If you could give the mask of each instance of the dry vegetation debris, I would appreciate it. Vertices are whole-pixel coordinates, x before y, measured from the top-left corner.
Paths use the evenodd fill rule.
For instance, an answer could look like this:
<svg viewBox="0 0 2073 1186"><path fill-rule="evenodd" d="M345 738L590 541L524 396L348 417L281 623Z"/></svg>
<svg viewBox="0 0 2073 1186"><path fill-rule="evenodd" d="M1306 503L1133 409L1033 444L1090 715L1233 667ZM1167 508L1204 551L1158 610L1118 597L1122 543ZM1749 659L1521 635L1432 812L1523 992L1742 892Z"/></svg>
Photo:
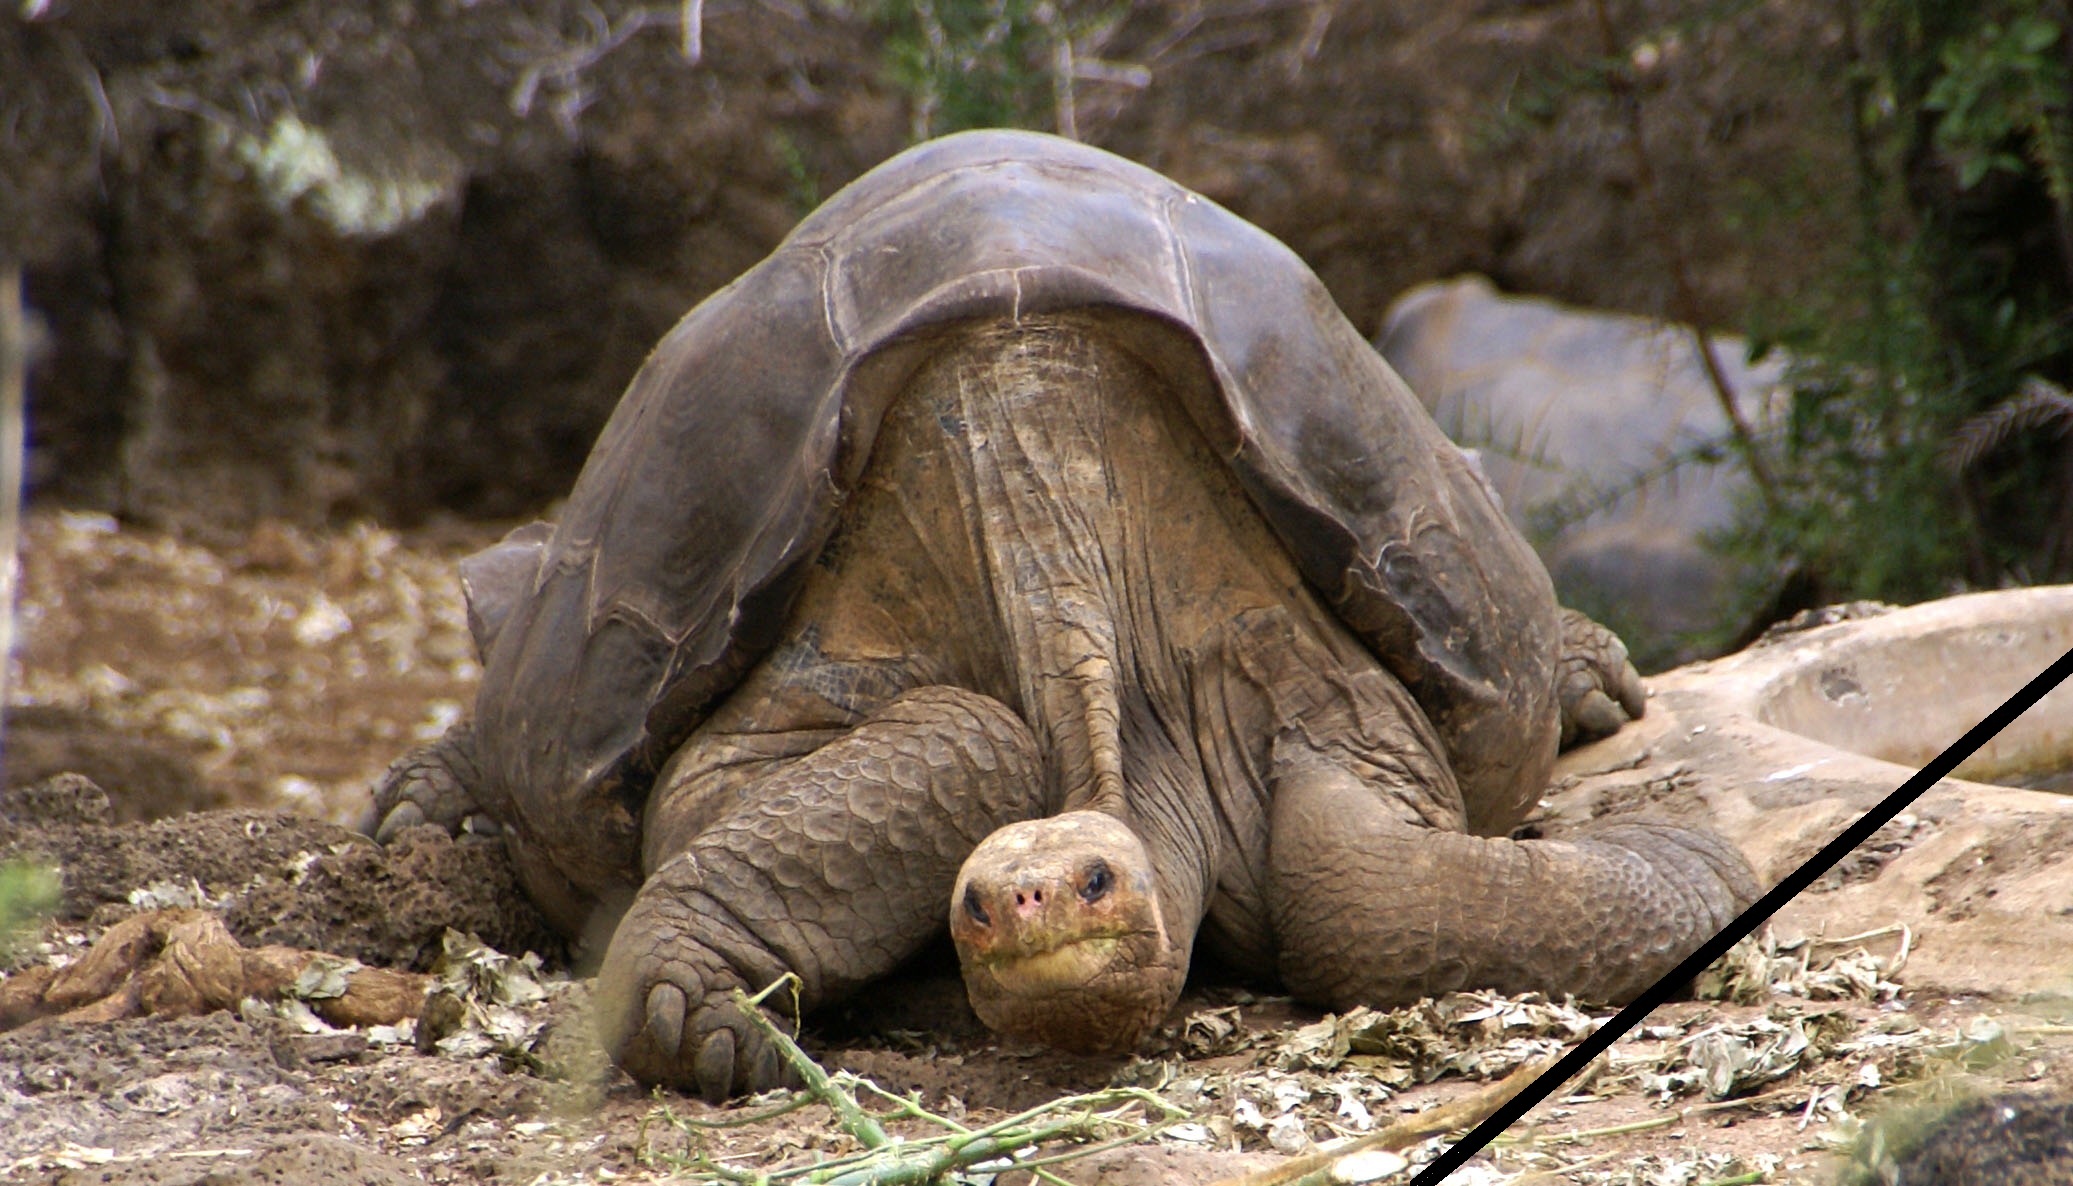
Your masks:
<svg viewBox="0 0 2073 1186"><path fill-rule="evenodd" d="M654 1101L614 1075L587 1034L588 984L450 933L415 1017L391 1024L335 1026L318 1006L341 992L355 969L343 960L300 963L292 985L207 1018L121 1020L90 1036L0 1033L0 1173L49 1181L70 1166L110 1171L182 1149L212 1164L260 1166L265 1123L309 1125L437 1180L597 1181L738 1178L850 1158L834 1172L870 1171L873 1148L839 1123L825 1097L749 1101L727 1109ZM163 741L243 804L294 805L343 819L394 754L460 713L477 677L452 562L494 533L480 528L422 537L361 526L320 534L273 523L222 541L196 541L60 512L30 517L18 703L56 705L88 716L111 733ZM2011 1016L2003 1004L1918 997L1896 983L1912 937L1897 929L1831 941L1764 936L1749 941L1452 1181L1476 1186L1810 1186L1833 1179L1819 1152L1848 1144L1864 1118L1903 1093L1960 1091L1966 1082L2066 1078L2066 1017L2040 1027ZM964 1105L990 1083L997 1099L1039 1065L1027 1052L935 1036L874 1038L879 1050L931 1064L929 1092L867 1080L846 1049L812 1046L900 1157L966 1139L961 1181L1020 1186L999 1158L1059 1158L1041 1168L1059 1181L1139 1181L1096 1147L1115 1140L1195 1168L1194 1181L1249 1164L1281 1164L1430 1115L1601 1026L1609 1014L1535 996L1460 993L1399 1008L1315 1017L1283 999L1219 990L1167 1025L1151 1052L1122 1066L1065 1074L1078 1084L1034 1107ZM235 912L222 885L144 878L81 925L48 927L9 967L19 976L76 965L106 933L139 911ZM1428 1137L1360 1171L1400 1182L1437 1154L1446 1137ZM973 1145L961 1134L989 1133L1002 1148Z"/></svg>

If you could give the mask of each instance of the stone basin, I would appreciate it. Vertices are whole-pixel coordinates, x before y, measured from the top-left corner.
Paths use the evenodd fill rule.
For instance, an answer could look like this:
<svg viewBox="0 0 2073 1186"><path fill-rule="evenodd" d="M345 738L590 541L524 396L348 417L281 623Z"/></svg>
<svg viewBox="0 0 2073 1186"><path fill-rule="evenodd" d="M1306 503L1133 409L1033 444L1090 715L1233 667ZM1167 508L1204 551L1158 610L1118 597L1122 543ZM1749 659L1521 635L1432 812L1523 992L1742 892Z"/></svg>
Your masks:
<svg viewBox="0 0 2073 1186"><path fill-rule="evenodd" d="M2073 646L2073 585L1969 595L1796 631L1734 655L1652 676L1647 717L1613 738L1565 755L1549 810L1559 825L1635 808L1705 820L1737 841L1768 885L1782 878ZM1913 948L1899 979L1922 988L2012 995L2073 992L2073 796L1986 783L2073 764L2073 687L2062 687L2026 713L1950 777L1941 781L1778 916L1779 930L1837 938L1903 924ZM1898 934L1878 941L1893 951Z"/></svg>

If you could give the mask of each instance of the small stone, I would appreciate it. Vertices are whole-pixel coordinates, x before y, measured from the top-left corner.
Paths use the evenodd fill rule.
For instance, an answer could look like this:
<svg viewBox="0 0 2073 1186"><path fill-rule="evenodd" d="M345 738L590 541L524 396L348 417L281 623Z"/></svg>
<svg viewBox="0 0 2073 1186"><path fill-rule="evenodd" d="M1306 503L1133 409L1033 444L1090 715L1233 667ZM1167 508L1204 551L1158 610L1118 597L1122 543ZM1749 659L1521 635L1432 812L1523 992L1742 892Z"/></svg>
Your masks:
<svg viewBox="0 0 2073 1186"><path fill-rule="evenodd" d="M66 825L105 825L111 821L111 805L107 793L88 776L77 773L61 773L36 783L0 791L0 816L17 825L61 826Z"/></svg>

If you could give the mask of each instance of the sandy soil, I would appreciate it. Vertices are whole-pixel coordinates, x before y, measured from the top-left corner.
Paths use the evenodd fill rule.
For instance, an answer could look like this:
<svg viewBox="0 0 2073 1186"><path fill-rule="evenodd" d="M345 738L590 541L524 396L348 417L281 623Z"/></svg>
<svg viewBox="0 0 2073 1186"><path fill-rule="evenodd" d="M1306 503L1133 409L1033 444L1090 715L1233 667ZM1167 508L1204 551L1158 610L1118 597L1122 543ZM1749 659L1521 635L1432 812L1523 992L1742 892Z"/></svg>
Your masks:
<svg viewBox="0 0 2073 1186"><path fill-rule="evenodd" d="M383 851L338 826L365 810L367 786L398 752L444 727L469 699L476 676L451 562L498 532L466 526L406 537L364 526L321 535L275 525L207 542L131 530L94 516L32 515L24 551L21 655L11 675L0 857L38 854L62 864L65 894L58 915L15 948L0 987L80 959L109 927L145 909L214 910L240 944L284 944L429 974L457 1004L438 1034L404 1025L332 1029L293 994L204 1015L89 1022L49 1017L0 1033L0 1177L29 1182L597 1182L774 1169L860 1149L823 1104L755 1120L766 1099L726 1109L644 1092L602 1064L585 1031L587 983L558 968L556 945L516 894L496 845L424 830ZM2073 1004L1915 996L1888 981L1897 937L1877 935L1859 942L1748 950L1716 979L1713 999L1675 1003L1453 1181L1680 1186L1735 1182L1828 1183L1859 1121L1891 1106L2004 1088L2073 1091ZM1054 1167L1073 1183L1202 1182L1252 1169L1464 1096L1593 1023L1560 1003L1460 996L1406 1011L1331 1019L1244 987L1197 984L1153 1043L1133 1059L1083 1061L1002 1047L975 1024L941 958L889 990L807 1022L804 1046L829 1069L860 1076L936 1117L974 1127L1068 1096L1122 1086L1150 1093L1078 1128L1083 1141L1123 1137L1160 1111L1175 1121L1155 1136ZM895 1134L918 1139L937 1128L862 1086L852 1088ZM540 951L544 971L457 943L448 926L512 955ZM109 800L46 780L67 768L87 774Z"/></svg>

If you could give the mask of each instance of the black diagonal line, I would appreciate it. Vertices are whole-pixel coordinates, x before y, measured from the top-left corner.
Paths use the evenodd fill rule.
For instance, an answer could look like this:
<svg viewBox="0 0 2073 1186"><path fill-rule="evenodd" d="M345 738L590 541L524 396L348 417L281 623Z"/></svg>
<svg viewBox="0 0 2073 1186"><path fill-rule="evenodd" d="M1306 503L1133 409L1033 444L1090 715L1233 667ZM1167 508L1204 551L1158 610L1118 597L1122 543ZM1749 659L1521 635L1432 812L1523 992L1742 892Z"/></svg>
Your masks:
<svg viewBox="0 0 2073 1186"><path fill-rule="evenodd" d="M1410 1186L1435 1186L1569 1079L1584 1071L1588 1064L1705 969L1890 820L2073 673L2073 649L2060 658L1778 884L1498 1110L1435 1159L1411 1181Z"/></svg>

